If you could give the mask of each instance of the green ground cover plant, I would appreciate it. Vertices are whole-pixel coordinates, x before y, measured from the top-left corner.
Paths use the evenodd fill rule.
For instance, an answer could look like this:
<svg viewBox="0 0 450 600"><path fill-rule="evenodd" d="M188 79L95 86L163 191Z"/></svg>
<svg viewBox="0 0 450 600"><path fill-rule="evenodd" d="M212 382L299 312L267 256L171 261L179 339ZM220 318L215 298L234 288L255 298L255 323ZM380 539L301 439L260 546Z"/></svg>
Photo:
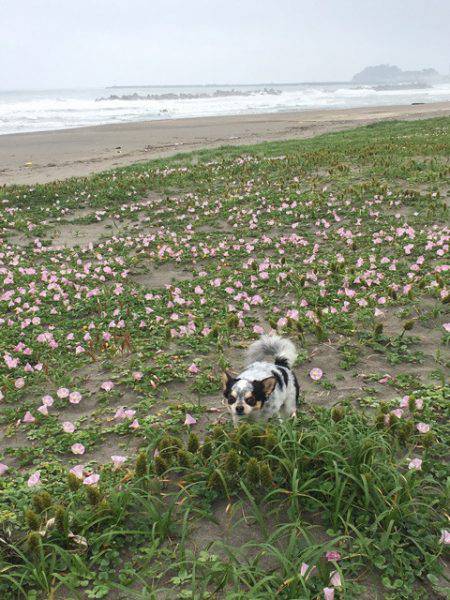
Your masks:
<svg viewBox="0 0 450 600"><path fill-rule="evenodd" d="M449 419L448 211L450 163L450 118L412 122L390 122L310 139L197 152L139 164L83 178L29 187L0 187L0 598L66 598L318 599L423 599L448 597L449 475L448 467ZM222 403L220 377L223 368L241 369L246 347L262 333L272 331L290 337L300 350L295 370L301 385L301 402L297 418L285 423L245 424L233 430Z"/></svg>

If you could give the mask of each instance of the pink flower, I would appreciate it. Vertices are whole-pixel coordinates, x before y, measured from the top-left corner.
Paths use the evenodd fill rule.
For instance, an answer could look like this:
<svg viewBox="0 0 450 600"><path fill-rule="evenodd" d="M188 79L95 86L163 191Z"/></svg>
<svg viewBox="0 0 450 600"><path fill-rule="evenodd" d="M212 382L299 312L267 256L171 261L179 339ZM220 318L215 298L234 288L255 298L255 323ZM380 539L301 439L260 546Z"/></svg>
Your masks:
<svg viewBox="0 0 450 600"><path fill-rule="evenodd" d="M119 455L112 455L111 458L112 461L114 466L114 470L118 470L127 459L127 457Z"/></svg>
<svg viewBox="0 0 450 600"><path fill-rule="evenodd" d="M200 370L196 364L194 363L192 363L189 367L188 369L189 373L193 374L197 374Z"/></svg>
<svg viewBox="0 0 450 600"><path fill-rule="evenodd" d="M134 417L136 411L132 409L126 409L123 407L119 407L116 411L115 416L114 414L114 419L120 420L128 418L131 419Z"/></svg>
<svg viewBox="0 0 450 600"><path fill-rule="evenodd" d="M193 425L197 423L197 421L193 416L188 413L187 412L184 424L189 426Z"/></svg>
<svg viewBox="0 0 450 600"><path fill-rule="evenodd" d="M134 371L132 375L134 380L136 381L140 381L143 377L143 373L139 371Z"/></svg>
<svg viewBox="0 0 450 600"><path fill-rule="evenodd" d="M446 332L450 333L450 322L448 322L443 324L443 328L444 328Z"/></svg>
<svg viewBox="0 0 450 600"><path fill-rule="evenodd" d="M422 468L422 459L418 458L415 458L409 462L408 467L409 470L421 470Z"/></svg>
<svg viewBox="0 0 450 600"><path fill-rule="evenodd" d="M38 485L40 482L40 471L36 471L30 476L27 482L28 487L32 487Z"/></svg>
<svg viewBox="0 0 450 600"><path fill-rule="evenodd" d="M401 399L400 403L400 407L403 408L408 408L409 404L410 397L407 395L406 395Z"/></svg>
<svg viewBox="0 0 450 600"><path fill-rule="evenodd" d="M418 410L422 410L423 408L424 400L420 398L415 400L415 408Z"/></svg>
<svg viewBox="0 0 450 600"><path fill-rule="evenodd" d="M62 423L62 425L63 431L67 433L73 433L75 430L75 426L72 422L68 421L66 421Z"/></svg>
<svg viewBox="0 0 450 600"><path fill-rule="evenodd" d="M74 391L69 394L69 402L73 404L77 404L81 401L82 397L81 393L77 391Z"/></svg>
<svg viewBox="0 0 450 600"><path fill-rule="evenodd" d="M19 363L19 359L18 358L14 358L14 360L11 356L7 355L4 358L4 360L9 369L13 369L17 367Z"/></svg>
<svg viewBox="0 0 450 600"><path fill-rule="evenodd" d="M45 395L42 399L42 402L45 406L50 407L53 405L54 401L53 397L49 395Z"/></svg>
<svg viewBox="0 0 450 600"><path fill-rule="evenodd" d="M41 405L43 406L38 407L37 411L45 416L48 416L48 409L46 405Z"/></svg>
<svg viewBox="0 0 450 600"><path fill-rule="evenodd" d="M85 478L83 482L84 485L93 485L97 484L100 478L100 475L98 474L91 474L91 475Z"/></svg>
<svg viewBox="0 0 450 600"><path fill-rule="evenodd" d="M330 584L334 586L335 587L341 587L342 584L340 575L338 571L332 571L330 575Z"/></svg>
<svg viewBox="0 0 450 600"><path fill-rule="evenodd" d="M25 423L31 423L35 422L36 419L35 418L29 411L27 411L24 416L22 420Z"/></svg>
<svg viewBox="0 0 450 600"><path fill-rule="evenodd" d="M72 445L71 448L72 453L76 454L81 455L85 453L85 447L80 443L76 443Z"/></svg>
<svg viewBox="0 0 450 600"><path fill-rule="evenodd" d="M322 378L323 374L323 372L320 368L316 367L312 369L311 370L309 374L310 378L314 381L318 381Z"/></svg>
<svg viewBox="0 0 450 600"><path fill-rule="evenodd" d="M132 423L128 426L133 429L137 429L141 426L140 425L137 419L134 419Z"/></svg>
<svg viewBox="0 0 450 600"><path fill-rule="evenodd" d="M108 392L113 389L114 385L115 384L111 381L106 381L102 383L100 387L101 389Z"/></svg>
<svg viewBox="0 0 450 600"><path fill-rule="evenodd" d="M70 469L70 473L74 474L77 478L82 479L83 479L83 475L84 465L83 465L80 464L75 466Z"/></svg>
<svg viewBox="0 0 450 600"><path fill-rule="evenodd" d="M253 332L260 335L264 334L264 328L259 325L255 325L253 328Z"/></svg>
<svg viewBox="0 0 450 600"><path fill-rule="evenodd" d="M15 380L14 384L16 388L16 389L20 389L24 387L25 385L25 379L21 377Z"/></svg>
<svg viewBox="0 0 450 600"><path fill-rule="evenodd" d="M324 587L326 588L323 588L324 595L324 599L327 600L334 600L334 588Z"/></svg>
<svg viewBox="0 0 450 600"><path fill-rule="evenodd" d="M126 418L125 417L125 412L124 407L119 407L116 411L114 417L114 419L118 419L117 420Z"/></svg>
<svg viewBox="0 0 450 600"><path fill-rule="evenodd" d="M281 328L285 326L286 326L287 322L288 322L287 319L288 318L282 317L278 319L277 324L277 328Z"/></svg>
<svg viewBox="0 0 450 600"><path fill-rule="evenodd" d="M325 556L328 561L339 561L341 558L341 556L339 552L335 551L330 551L326 553Z"/></svg>
<svg viewBox="0 0 450 600"><path fill-rule="evenodd" d="M416 427L419 432L424 434L430 431L430 425L427 424L422 422L418 422L420 423L417 423Z"/></svg>
<svg viewBox="0 0 450 600"><path fill-rule="evenodd" d="M399 408L400 409L395 409L390 412L399 419L401 418L403 414L403 410Z"/></svg>
<svg viewBox="0 0 450 600"><path fill-rule="evenodd" d="M443 529L442 531L441 529L441 537L439 541L443 544L446 545L450 545L450 531L448 530Z"/></svg>
<svg viewBox="0 0 450 600"><path fill-rule="evenodd" d="M2 463L0 463L0 476L4 475L9 468L6 464Z"/></svg>
<svg viewBox="0 0 450 600"><path fill-rule="evenodd" d="M57 396L61 399L63 399L69 397L70 392L69 391L67 388L62 387L57 390Z"/></svg>
<svg viewBox="0 0 450 600"><path fill-rule="evenodd" d="M308 564L303 562L301 565L300 572L301 577L305 577L306 574L310 575L314 572L315 568L314 566L309 573L308 573L309 567L309 565Z"/></svg>

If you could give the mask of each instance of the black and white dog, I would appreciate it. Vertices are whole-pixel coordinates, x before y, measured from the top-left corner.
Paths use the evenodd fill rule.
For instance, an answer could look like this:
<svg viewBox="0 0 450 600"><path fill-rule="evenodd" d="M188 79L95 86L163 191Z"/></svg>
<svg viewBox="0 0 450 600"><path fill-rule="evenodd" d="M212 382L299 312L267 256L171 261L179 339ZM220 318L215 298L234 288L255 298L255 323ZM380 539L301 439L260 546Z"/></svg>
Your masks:
<svg viewBox="0 0 450 600"><path fill-rule="evenodd" d="M247 368L238 375L235 376L225 371L222 376L224 400L232 417L235 426L242 417L255 418L266 420L275 415L279 418L295 417L299 394L299 385L292 368L297 356L297 352L293 343L289 340L276 335L263 335L260 339L253 343L248 350L247 358L248 364ZM270 356L274 359L274 363L264 361L264 356Z"/></svg>

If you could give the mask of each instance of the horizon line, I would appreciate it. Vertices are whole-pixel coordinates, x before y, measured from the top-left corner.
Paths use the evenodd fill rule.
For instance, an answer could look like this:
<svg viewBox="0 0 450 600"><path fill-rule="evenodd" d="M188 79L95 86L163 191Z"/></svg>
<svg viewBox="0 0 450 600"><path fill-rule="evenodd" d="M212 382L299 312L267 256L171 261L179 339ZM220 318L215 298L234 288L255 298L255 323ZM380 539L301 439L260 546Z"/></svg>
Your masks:
<svg viewBox="0 0 450 600"><path fill-rule="evenodd" d="M24 88L0 88L0 92L44 91L72 90L87 89L95 89L99 88L108 89L131 88L167 88L176 87L180 88L187 87L230 87L235 86L239 87L272 86L316 85L333 84L348 84L353 82L349 80L325 80L321 81L304 81L282 82L231 83L203 83L181 84L172 83L170 84L129 84L97 85L80 85L72 87L50 87L40 88L36 87Z"/></svg>

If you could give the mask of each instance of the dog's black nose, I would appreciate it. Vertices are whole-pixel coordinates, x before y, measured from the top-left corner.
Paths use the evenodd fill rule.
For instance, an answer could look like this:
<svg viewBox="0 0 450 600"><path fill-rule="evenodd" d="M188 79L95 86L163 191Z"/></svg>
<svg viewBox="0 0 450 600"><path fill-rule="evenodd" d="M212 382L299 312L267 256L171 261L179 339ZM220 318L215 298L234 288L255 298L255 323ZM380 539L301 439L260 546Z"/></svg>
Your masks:
<svg viewBox="0 0 450 600"><path fill-rule="evenodd" d="M236 413L240 415L242 415L244 412L244 407L242 405L238 405L237 407L236 405Z"/></svg>

